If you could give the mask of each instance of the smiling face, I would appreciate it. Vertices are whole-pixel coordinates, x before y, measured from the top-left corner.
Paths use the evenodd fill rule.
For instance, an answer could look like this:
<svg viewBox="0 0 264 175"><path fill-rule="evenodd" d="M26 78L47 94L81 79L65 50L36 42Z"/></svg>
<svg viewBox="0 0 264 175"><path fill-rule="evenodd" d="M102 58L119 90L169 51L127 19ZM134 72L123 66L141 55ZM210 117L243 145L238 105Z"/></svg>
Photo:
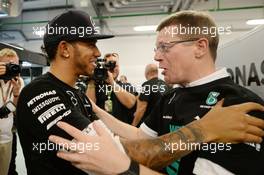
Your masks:
<svg viewBox="0 0 264 175"><path fill-rule="evenodd" d="M75 42L72 44L74 49L73 50L73 65L78 75L86 75L91 76L96 66L96 62L97 58L101 56L101 54L96 45L96 41L90 42L85 42L77 41L79 42Z"/></svg>
<svg viewBox="0 0 264 175"><path fill-rule="evenodd" d="M162 74L164 75L164 79L167 83L172 84L179 84L183 85L192 81L193 77L192 68L194 67L195 61L195 57L194 53L195 49L194 43L195 41L186 42L174 44L169 42L176 41L180 41L184 40L177 36L166 33L166 29L164 27L158 34L156 41L156 45L157 49L155 53L155 60L159 62L159 68L163 69ZM162 49L162 45L165 45L166 49ZM170 44L165 44L165 43L169 43Z"/></svg>

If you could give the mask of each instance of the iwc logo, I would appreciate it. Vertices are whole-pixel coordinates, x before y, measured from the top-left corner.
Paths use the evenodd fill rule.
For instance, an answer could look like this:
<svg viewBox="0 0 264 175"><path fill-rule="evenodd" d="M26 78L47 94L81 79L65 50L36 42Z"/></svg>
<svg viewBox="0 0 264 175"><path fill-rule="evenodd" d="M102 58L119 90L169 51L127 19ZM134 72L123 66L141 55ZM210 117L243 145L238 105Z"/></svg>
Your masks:
<svg viewBox="0 0 264 175"><path fill-rule="evenodd" d="M213 91L209 93L207 99L206 100L206 104L209 105L213 105L217 103L217 97L218 97L220 93L218 92L213 92Z"/></svg>

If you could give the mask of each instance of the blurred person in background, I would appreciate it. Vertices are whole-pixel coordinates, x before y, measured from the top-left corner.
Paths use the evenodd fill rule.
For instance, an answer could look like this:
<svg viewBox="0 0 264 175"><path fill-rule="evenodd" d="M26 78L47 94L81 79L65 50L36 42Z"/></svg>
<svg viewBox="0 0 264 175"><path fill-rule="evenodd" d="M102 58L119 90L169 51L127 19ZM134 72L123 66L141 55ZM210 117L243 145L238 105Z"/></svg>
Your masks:
<svg viewBox="0 0 264 175"><path fill-rule="evenodd" d="M7 175L9 170L9 174L17 174L15 168L16 168L15 164L16 150L17 145L16 144L17 137L16 136L16 131L14 123L15 117L14 113L21 90L24 85L23 80L19 75L13 77L9 75L13 74L12 73L12 69L8 69L11 67L6 66L10 63L18 65L19 63L19 58L17 54L13 49L5 48L0 51L0 98L0 145L0 175ZM12 157L12 162L11 160Z"/></svg>
<svg viewBox="0 0 264 175"><path fill-rule="evenodd" d="M125 75L121 75L120 78L120 82L124 83L128 83L127 77Z"/></svg>
<svg viewBox="0 0 264 175"><path fill-rule="evenodd" d="M120 120L126 123L132 124L133 118L133 113L135 112L136 104L136 97L137 93L134 87L129 83L124 83L118 80L118 76L120 71L119 56L117 53L107 53L104 57L106 64L113 63L114 67L108 71L108 75L106 80L102 82L98 82L94 80L91 80L88 85L86 95L92 100L100 107Z"/></svg>
<svg viewBox="0 0 264 175"><path fill-rule="evenodd" d="M133 126L140 126L140 125L146 118L154 108L156 103L159 102L160 99L163 93L164 94L168 89L168 87L166 83L162 80L158 78L158 66L155 64L148 64L145 69L145 77L147 81L145 81L142 85L142 89L137 99L137 106L136 111L134 114L134 119L132 123Z"/></svg>

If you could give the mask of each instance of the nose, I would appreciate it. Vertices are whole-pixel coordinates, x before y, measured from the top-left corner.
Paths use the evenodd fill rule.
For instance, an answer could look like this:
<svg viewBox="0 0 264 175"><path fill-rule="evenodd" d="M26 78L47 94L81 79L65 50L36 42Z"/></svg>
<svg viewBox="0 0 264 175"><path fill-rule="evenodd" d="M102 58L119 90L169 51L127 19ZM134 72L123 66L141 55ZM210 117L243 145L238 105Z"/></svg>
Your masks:
<svg viewBox="0 0 264 175"><path fill-rule="evenodd" d="M157 61L161 61L162 59L162 53L161 55L160 51L156 50L158 51L155 51L154 60Z"/></svg>
<svg viewBox="0 0 264 175"><path fill-rule="evenodd" d="M96 57L100 57L101 55L101 53L97 47L97 45L94 50L94 56Z"/></svg>

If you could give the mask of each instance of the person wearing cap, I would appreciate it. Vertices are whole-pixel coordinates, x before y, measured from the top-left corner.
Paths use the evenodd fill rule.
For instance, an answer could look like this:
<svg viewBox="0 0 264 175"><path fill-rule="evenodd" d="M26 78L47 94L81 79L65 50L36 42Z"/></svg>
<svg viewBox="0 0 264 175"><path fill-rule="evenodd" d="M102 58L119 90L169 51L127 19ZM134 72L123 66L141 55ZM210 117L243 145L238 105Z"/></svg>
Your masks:
<svg viewBox="0 0 264 175"><path fill-rule="evenodd" d="M218 41L218 36L211 37L211 33L196 33L176 34L178 26L191 27L196 29L215 28L215 24L209 16L201 12L185 11L168 16L157 28L158 33L155 51L155 60L159 62L159 67L163 69L162 73L166 82L180 85L180 87L173 89L164 95L148 117L138 129L120 122L103 111L93 104L93 110L104 123L115 133L126 139L122 141L126 152L132 160L122 157L122 152L118 150L112 140L108 139L109 135L103 128L95 126L99 136L86 136L79 131L64 122L59 123L58 126L74 137L79 142L86 143L100 143L100 153L88 151L81 153L71 153L59 152L58 156L73 163L77 167L84 170L89 169L105 174L117 174L121 168L126 168L129 174L156 174L152 172L145 172L146 168L142 164L170 175L183 174L183 175L196 174L202 175L209 174L252 174L257 175L264 174L263 161L263 149L264 123L263 100L251 91L234 83L224 68L216 70L215 63ZM239 104L246 102L254 102L258 103L260 111L251 111L242 104L242 111L238 112L238 106L233 104ZM72 141L51 135L50 140L57 143L72 144ZM190 153L198 145L206 146ZM217 145L210 142L226 142ZM138 166L135 161L142 163Z"/></svg>
<svg viewBox="0 0 264 175"><path fill-rule="evenodd" d="M64 121L88 133L90 129L84 129L96 118L93 116L92 107L90 101L85 95L74 88L75 83L79 75L92 75L97 57L101 55L96 45L97 40L114 37L111 35L101 35L91 18L87 13L80 11L68 11L52 19L46 26L46 32L44 36L44 50L46 51L50 65L50 71L34 80L24 88L19 99L17 109L17 125L18 133L23 151L28 175L81 175L86 173L74 167L71 163L56 157L56 151L60 148L48 141L48 136L52 134L56 134L66 138L71 139L71 137L56 126L57 121ZM96 149L97 145L90 145L92 147Z"/></svg>

